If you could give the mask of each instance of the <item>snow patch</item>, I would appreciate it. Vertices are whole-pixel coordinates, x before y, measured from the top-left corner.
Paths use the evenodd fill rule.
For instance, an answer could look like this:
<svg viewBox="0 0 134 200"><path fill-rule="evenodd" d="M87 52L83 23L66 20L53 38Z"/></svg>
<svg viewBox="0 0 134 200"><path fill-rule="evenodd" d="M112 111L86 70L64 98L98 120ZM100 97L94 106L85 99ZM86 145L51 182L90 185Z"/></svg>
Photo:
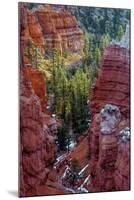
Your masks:
<svg viewBox="0 0 134 200"><path fill-rule="evenodd" d="M83 168L82 169L79 173L80 176L84 171L85 171L88 166L88 164Z"/></svg>

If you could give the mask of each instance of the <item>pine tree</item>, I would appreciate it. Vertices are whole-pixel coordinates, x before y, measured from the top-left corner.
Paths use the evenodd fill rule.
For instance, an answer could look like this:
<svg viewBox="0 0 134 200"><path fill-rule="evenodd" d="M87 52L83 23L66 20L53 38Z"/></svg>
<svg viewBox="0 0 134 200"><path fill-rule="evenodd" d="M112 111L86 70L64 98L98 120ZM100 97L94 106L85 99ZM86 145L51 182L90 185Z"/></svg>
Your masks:
<svg viewBox="0 0 134 200"><path fill-rule="evenodd" d="M117 39L119 42L124 34L124 31L122 26L121 24L118 28L117 35Z"/></svg>
<svg viewBox="0 0 134 200"><path fill-rule="evenodd" d="M95 62L97 66L98 68L99 66L101 57L101 53L99 48L97 47L96 47L94 55Z"/></svg>
<svg viewBox="0 0 134 200"><path fill-rule="evenodd" d="M25 50L25 54L28 58L30 63L32 66L33 67L39 69L39 71L40 71L44 74L45 78L48 78L48 80L51 76L49 69L49 67L46 62L40 50L32 41L32 40L29 39L27 43L27 46Z"/></svg>
<svg viewBox="0 0 134 200"><path fill-rule="evenodd" d="M100 40L100 46L99 46L101 50L102 52L105 46L106 47L108 45L109 41L109 35L108 34L104 34L104 36L103 34Z"/></svg>

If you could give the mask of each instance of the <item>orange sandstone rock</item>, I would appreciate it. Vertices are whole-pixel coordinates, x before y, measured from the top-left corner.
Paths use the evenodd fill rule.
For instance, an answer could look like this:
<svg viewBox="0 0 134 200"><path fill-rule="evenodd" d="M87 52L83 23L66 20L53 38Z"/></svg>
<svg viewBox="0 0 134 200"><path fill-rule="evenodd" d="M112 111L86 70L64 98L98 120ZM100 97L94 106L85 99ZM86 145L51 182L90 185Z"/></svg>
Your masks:
<svg viewBox="0 0 134 200"><path fill-rule="evenodd" d="M46 95L46 85L44 77L42 73L38 70L31 67L28 67L24 69L25 76L28 78L32 85L32 87L36 95L40 98L42 109L44 112L46 105L47 102L45 97Z"/></svg>

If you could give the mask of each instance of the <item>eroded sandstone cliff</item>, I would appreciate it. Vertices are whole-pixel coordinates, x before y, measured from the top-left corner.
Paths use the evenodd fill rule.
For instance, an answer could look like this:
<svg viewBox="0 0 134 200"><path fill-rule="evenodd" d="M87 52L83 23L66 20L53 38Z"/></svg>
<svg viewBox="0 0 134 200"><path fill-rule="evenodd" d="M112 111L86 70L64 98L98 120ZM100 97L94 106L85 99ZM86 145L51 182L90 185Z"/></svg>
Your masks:
<svg viewBox="0 0 134 200"><path fill-rule="evenodd" d="M40 99L33 91L31 83L25 75L24 77L24 72L25 71L21 70L20 81L20 196L27 196L40 195L38 192L38 187L42 184L44 185L47 180L47 176L51 169L54 161L55 160L56 146L54 142L54 139L46 122L44 119L44 114L41 107Z"/></svg>
<svg viewBox="0 0 134 200"><path fill-rule="evenodd" d="M29 9L26 3L21 3L20 6L20 22L21 20L20 29L20 39L21 45L23 49L23 53L26 46L27 42L28 39L32 39L32 40L37 47L41 49L42 53L49 54L49 49L50 51L53 47L54 48L58 49L61 54L65 51L76 52L74 53L83 54L84 36L82 30L79 28L78 23L74 15L73 17L70 12L65 10L64 7L55 8L53 5L47 5L37 6L37 7L33 9ZM25 57L25 61L27 64L27 60Z"/></svg>
<svg viewBox="0 0 134 200"><path fill-rule="evenodd" d="M44 53L44 46L45 42L44 38L40 25L37 20L35 15L29 10L26 3L20 3L20 10L19 8L20 16L20 23L19 27L20 37L20 59L21 65L30 64L28 59L25 54L25 52L27 45L28 40L32 40L37 47L40 48L41 52Z"/></svg>
<svg viewBox="0 0 134 200"><path fill-rule="evenodd" d="M120 110L122 114L122 117L128 118L129 116L129 109L130 103L129 105L130 97L130 78L129 57L129 50L118 45L110 45L105 49L97 81L93 87L92 94L90 101L91 101L90 107L91 107L92 116L96 113L107 103L113 104L119 106Z"/></svg>
<svg viewBox="0 0 134 200"><path fill-rule="evenodd" d="M66 50L73 52L82 53L83 51L83 34L82 30L78 27L78 23L74 15L73 17L70 12L65 10L64 8L60 9L57 9L49 5L45 5L47 6L42 7L36 11L36 15L38 18L38 20L42 28L45 40L45 45L47 49L55 48L59 49L61 53Z"/></svg>
<svg viewBox="0 0 134 200"><path fill-rule="evenodd" d="M130 102L130 91L129 56L129 50L125 48L122 48L118 45L109 45L105 50L99 73L98 78L93 88L90 106L91 110L91 127L89 132L90 144L90 157L89 164L91 171L91 176L90 180L88 184L88 188L89 192L109 191L124 190L130 190L130 126L129 122Z"/></svg>
<svg viewBox="0 0 134 200"><path fill-rule="evenodd" d="M43 54L48 54L50 49L55 48L59 49L61 54L66 51L82 54L83 50L83 34L77 23L76 18L62 7L57 8L49 5L39 6L34 9L29 9L26 4L22 4L20 8L20 15L21 19L20 30L21 69L20 84L20 145L20 196L26 196L60 194L71 193L125 190L130 190L130 146L129 101L130 91L129 84L130 80L129 65L129 51L125 48L115 45L110 45L105 49L97 81L93 87L90 100L91 120L91 124L89 132L89 137L82 138L74 149L59 158L55 164L56 145L54 143L54 137L57 124L56 120L51 118L51 116L43 112L46 105L45 92L45 81L41 72L33 68L25 54L25 50L29 39L39 48ZM68 170L72 170L70 164L73 159L77 162L79 178L72 186L67 174Z"/></svg>
<svg viewBox="0 0 134 200"><path fill-rule="evenodd" d="M45 111L46 105L47 104L46 97L46 84L43 74L38 70L31 67L27 67L29 68L25 68L23 69L24 73L24 74L31 83L32 87L32 88L37 96L39 97L41 103L42 111Z"/></svg>

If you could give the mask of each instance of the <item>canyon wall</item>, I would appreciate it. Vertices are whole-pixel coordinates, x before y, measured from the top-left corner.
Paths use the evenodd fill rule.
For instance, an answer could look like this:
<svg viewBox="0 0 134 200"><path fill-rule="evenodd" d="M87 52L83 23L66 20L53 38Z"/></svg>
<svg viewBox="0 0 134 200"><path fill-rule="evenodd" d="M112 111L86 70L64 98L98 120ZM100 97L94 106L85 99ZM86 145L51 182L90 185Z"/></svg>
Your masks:
<svg viewBox="0 0 134 200"><path fill-rule="evenodd" d="M130 188L130 124L129 120L130 114L130 80L129 57L129 50L118 45L110 45L105 49L99 72L98 77L93 87L90 100L91 124L88 136L85 136L73 150L66 154L54 164L56 153L56 146L53 140L57 130L57 121L49 115L43 112L47 103L45 98L46 92L45 87L46 83L41 72L33 68L25 53L28 40L31 40L39 48L43 55L49 55L49 51L53 48L58 48L61 54L67 51L79 54L83 54L83 32L79 27L75 17L68 11L65 10L64 6L59 7L47 5L34 7L33 9L29 9L27 3L20 3L20 10L20 68L21 66L20 75L20 196L48 195L53 194L78 193L87 191L91 192L129 190ZM66 178L64 174L69 166L71 160L76 160L80 171L82 169L83 178L76 183L75 191L69 191L64 186L74 187L66 184Z"/></svg>
<svg viewBox="0 0 134 200"><path fill-rule="evenodd" d="M98 78L93 87L92 93L90 101L91 117L91 127L89 132L90 148L90 157L89 164L91 172L91 176L90 180L88 184L88 188L89 192L128 190L130 189L130 126L129 122L130 112L130 84L129 61L129 50L118 45L110 45L105 49L99 73Z"/></svg>
<svg viewBox="0 0 134 200"><path fill-rule="evenodd" d="M129 114L130 104L129 105L130 97L130 79L129 58L129 50L126 49L117 45L110 45L105 49L104 54L101 62L101 66L97 80L93 87L92 94L91 98L90 99L91 104L90 105L92 116L96 113L107 103L113 104L118 106L119 107L122 114L122 117L127 118L129 118Z"/></svg>
<svg viewBox="0 0 134 200"><path fill-rule="evenodd" d="M41 184L45 185L49 173L53 165L54 159L55 161L56 147L53 135L48 127L47 123L44 119L44 114L42 111L41 105L39 97L35 94L31 83L25 75L23 70L21 70L20 79L20 166L20 197L39 195L38 188ZM50 116L48 121L52 120Z"/></svg>
<svg viewBox="0 0 134 200"><path fill-rule="evenodd" d="M83 34L82 30L78 27L78 23L74 15L73 17L70 12L65 10L64 7L59 9L60 8L53 8L55 7L48 5L44 5L46 6L43 6L35 12L37 17L38 17L38 20L43 32L45 40L45 45L46 49L56 48L59 49L61 54L66 50L73 52L80 53L80 55L83 51L83 44L84 46L83 38Z"/></svg>
<svg viewBox="0 0 134 200"><path fill-rule="evenodd" d="M24 51L27 45L27 42L30 38L36 46L40 49L42 53L48 55L50 49L55 48L59 50L60 54L64 53L64 51L70 51L68 52L83 54L84 36L82 30L78 27L78 23L74 15L73 17L70 12L65 10L64 7L59 7L57 8L52 5L42 5L36 7L32 9L29 9L27 3L20 3L20 41L22 52L24 55ZM28 64L27 58L23 56L23 63Z"/></svg>
<svg viewBox="0 0 134 200"><path fill-rule="evenodd" d="M44 53L44 46L45 42L44 38L40 25L37 20L35 15L29 10L26 3L20 3L19 6L19 12L20 22L19 26L20 42L20 61L21 67L24 66L26 66L30 64L27 57L26 58L25 51L27 46L28 40L32 40L35 45L39 48L40 48L41 52Z"/></svg>

